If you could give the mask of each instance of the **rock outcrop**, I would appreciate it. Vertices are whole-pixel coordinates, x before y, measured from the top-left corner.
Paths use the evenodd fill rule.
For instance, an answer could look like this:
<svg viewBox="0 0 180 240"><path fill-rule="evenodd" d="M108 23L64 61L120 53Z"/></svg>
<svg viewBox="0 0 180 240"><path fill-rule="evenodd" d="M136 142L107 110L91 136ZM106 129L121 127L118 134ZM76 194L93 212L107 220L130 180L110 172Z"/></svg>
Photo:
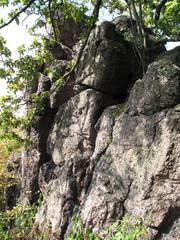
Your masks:
<svg viewBox="0 0 180 240"><path fill-rule="evenodd" d="M180 184L180 54L180 48L161 54L156 60L151 63L142 79L138 79L142 74L138 59L136 58L132 44L125 39L123 34L116 30L116 23L104 22L92 32L80 62L72 79L65 83L60 91L56 91L55 83L59 78L55 80L49 75L43 77L45 84L50 92L50 97L47 102L47 108L43 115L36 120L30 132L35 142L35 147L29 151L29 159L26 163L27 180L24 187L33 194L27 197L33 201L36 191L41 191L43 195L43 202L36 216L35 226L36 232L49 232L52 239L63 239L74 212L78 212L85 227L91 227L94 231L98 231L116 219L120 219L127 213L133 216L142 218L148 229L148 235L147 239L178 240L179 229L180 204L179 200ZM61 71L64 66L60 58L54 66ZM38 86L39 92L46 88Z"/></svg>
<svg viewBox="0 0 180 240"><path fill-rule="evenodd" d="M94 30L90 37L87 45L84 51L84 53L78 66L76 77L76 83L82 87L91 88L101 92L110 96L113 98L118 98L122 101L127 95L127 90L140 75L141 69L138 58L134 55L133 45L128 42L124 40L123 35L117 32L113 23L109 22L104 22Z"/></svg>
<svg viewBox="0 0 180 240"><path fill-rule="evenodd" d="M176 57L179 51L176 48L175 52L168 53L167 55L152 63L143 79L136 82L131 92L123 113L116 118L112 136L112 142L98 162L95 169L94 174L87 197L81 209L82 218L87 226L91 224L99 229L106 221L110 221L115 218L121 218L125 212L135 216L141 216L148 226L159 230L163 232L169 223L175 221L179 214L179 194L180 186L178 185L179 179L179 166L180 148L179 143L180 133L179 116L180 118L179 105L180 96L176 97L175 92L171 92L171 87L176 85L177 96L180 91L179 80L180 75L179 68L179 62ZM148 99L147 92L154 99L148 106L150 97ZM156 87L153 92L149 87L149 84L153 89L154 83ZM161 102L166 102L165 106L161 107ZM158 88L161 93L157 99ZM158 74L164 68L168 70ZM143 83L139 88L139 82ZM172 58L168 59L169 54ZM156 66L156 71L153 67ZM170 96L172 96L169 103Z"/></svg>

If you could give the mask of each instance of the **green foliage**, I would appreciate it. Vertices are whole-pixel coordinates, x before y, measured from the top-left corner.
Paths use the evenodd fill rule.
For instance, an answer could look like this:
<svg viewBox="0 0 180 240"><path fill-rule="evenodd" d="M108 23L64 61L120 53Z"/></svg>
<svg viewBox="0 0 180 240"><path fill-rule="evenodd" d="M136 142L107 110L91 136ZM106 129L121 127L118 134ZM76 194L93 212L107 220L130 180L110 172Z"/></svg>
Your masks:
<svg viewBox="0 0 180 240"><path fill-rule="evenodd" d="M147 233L146 227L143 225L142 220L135 219L132 217L126 216L121 220L115 222L109 226L107 227L99 233L98 234L94 234L92 230L90 228L86 229L83 228L83 225L81 220L79 216L78 215L74 215L72 219L71 229L65 239L66 240L85 240L83 239L90 240L104 240L102 239L111 240L135 240L140 237L145 237Z"/></svg>
<svg viewBox="0 0 180 240"><path fill-rule="evenodd" d="M161 10L159 15L159 19L155 22L155 15L154 15L157 9L159 4L162 1L156 0L147 1L145 0L142 1L138 0L118 0L120 1L114 0L110 0L112 1L104 1L104 4L109 8L110 12L118 11L121 14L127 14L129 15L131 10L133 18L137 20L135 14L134 16L133 7L133 3L137 10L138 17L141 18L143 25L150 28L158 39L166 39L164 38L178 40L179 38L179 34L180 28L179 24L180 20L180 1L176 0L167 0L166 4L164 4ZM141 15L140 10L141 12L140 5L142 9L142 16L139 15Z"/></svg>
<svg viewBox="0 0 180 240"><path fill-rule="evenodd" d="M4 45L5 51L1 51L3 55L5 64L7 64L2 68L9 74L5 76L0 70L0 79L6 79L8 91L6 96L0 97L0 127L1 131L0 134L0 138L14 139L21 144L27 140L23 134L22 135L22 130L27 129L31 124L35 116L42 114L45 110L46 104L48 100L49 96L49 92L43 92L38 95L34 93L36 90L37 84L37 80L39 76L38 72L41 67L45 62L51 64L53 60L52 54L46 49L47 40L45 37L38 41L36 37L28 49L23 45L18 47L19 58L14 60L11 57L11 55ZM26 112L26 114L22 114L23 108L27 105L31 105ZM24 92L28 93L29 97L27 98ZM5 41L2 41L2 44L5 44ZM11 70L13 65L13 71Z"/></svg>
<svg viewBox="0 0 180 240"><path fill-rule="evenodd" d="M65 83L63 78L59 78L55 83L55 85L57 89L61 89L64 85L64 83Z"/></svg>
<svg viewBox="0 0 180 240"><path fill-rule="evenodd" d="M4 212L0 212L0 239L7 240L13 240L28 239L27 236L30 232L32 228L32 226L34 222L35 215L37 211L38 207L37 205L28 205L16 204L18 205L11 210L8 210Z"/></svg>
<svg viewBox="0 0 180 240"><path fill-rule="evenodd" d="M93 233L91 229L87 228L89 229L83 229L83 225L81 220L79 216L77 215L75 215L72 217L71 228L69 232L65 238L65 240L85 240L83 239L92 240L100 240L100 238Z"/></svg>
<svg viewBox="0 0 180 240"><path fill-rule="evenodd" d="M125 216L121 221L117 221L110 226L106 229L105 230L103 234L106 236L106 239L111 240L135 240L140 237L145 237L147 233L146 228L143 224L141 220L136 220L131 217Z"/></svg>
<svg viewBox="0 0 180 240"><path fill-rule="evenodd" d="M118 104L112 112L113 117L115 118L121 115L121 114L124 110L125 103L120 103L122 104Z"/></svg>
<svg viewBox="0 0 180 240"><path fill-rule="evenodd" d="M1 59L0 70L0 80L5 79L8 85L8 95L0 99L0 128L3 129L3 134L8 138L15 138L20 142L24 140L17 129L27 129L27 126L30 125L35 116L44 112L44 105L48 98L47 93L36 96L34 93L37 86L38 72L43 72L42 65L50 66L53 61L53 57L50 50L61 39L61 35L59 26L61 17L71 19L76 22L83 22L88 28L93 20L93 17L86 17L86 13L90 15L92 12L92 7L97 2L84 0L78 1L64 0L66 1L55 0L47 1L39 0L35 1L21 0L2 0L0 3L0 10L6 9L7 14L0 19L0 28L6 23L9 24L13 19L18 25L21 21L20 14L22 9L27 8L24 12L26 16L33 14L37 16L37 18L33 25L30 26L29 31L35 38L30 47L19 46L17 50L19 55L17 59L12 59L11 52L6 46L6 40L0 35L0 55ZM149 27L153 30L155 35L158 39L163 37L174 38L178 38L180 14L179 12L180 4L179 0L169 0L163 7L161 11L160 17L155 25L152 13L155 11L159 3L159 0L147 1L143 1L133 0L129 1L121 0L114 0L108 1L104 0L102 6L107 8L111 13L116 12L128 14L133 13L133 17L137 18L133 9L133 4L135 5L141 25ZM45 23L51 23L54 29L54 35L48 36L39 33L39 30L47 24ZM64 84L63 76L59 76L56 71L51 74L58 75L54 77L55 79L57 88L61 88ZM19 111L24 105L28 105L33 104L28 110L25 117L20 116ZM28 90L31 96L27 100L23 93L25 89ZM75 65L72 61L67 68L67 72ZM143 31L138 32L143 35ZM139 10L141 5L142 11Z"/></svg>
<svg viewBox="0 0 180 240"><path fill-rule="evenodd" d="M163 10L160 18L158 22L158 27L159 28L155 29L155 33L160 35L162 38L164 34L166 36L169 38L176 40L178 40L179 36L180 28L180 10L179 12L180 6L180 2L179 0L175 0L173 1L168 1L165 6Z"/></svg>
<svg viewBox="0 0 180 240"><path fill-rule="evenodd" d="M4 189L14 184L19 181L19 176L16 172L12 171L10 173L7 169L7 162L11 155L14 159L14 152L16 151L16 155L15 156L19 156L20 149L21 145L16 139L16 138L7 139L4 138L0 138L0 211L3 210L4 210L5 206L4 197ZM16 161L17 162L12 162L12 169L13 167L15 170L19 163ZM1 137L1 130L0 132L0 137Z"/></svg>

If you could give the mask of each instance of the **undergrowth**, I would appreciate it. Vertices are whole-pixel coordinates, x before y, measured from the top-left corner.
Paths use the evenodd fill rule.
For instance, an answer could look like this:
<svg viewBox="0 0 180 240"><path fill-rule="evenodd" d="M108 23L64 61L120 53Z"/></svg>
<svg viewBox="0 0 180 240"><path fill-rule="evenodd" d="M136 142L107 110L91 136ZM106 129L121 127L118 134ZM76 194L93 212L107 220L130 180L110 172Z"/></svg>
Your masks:
<svg viewBox="0 0 180 240"><path fill-rule="evenodd" d="M133 218L128 216L125 216L122 220L118 220L116 221L112 224L104 229L99 233L97 234L93 233L93 232L90 228L84 229L83 226L81 219L76 215L75 215L72 220L71 228L70 228L69 232L65 238L65 240L135 240L146 235L147 233L146 227L143 225L142 220Z"/></svg>
<svg viewBox="0 0 180 240"><path fill-rule="evenodd" d="M13 209L4 211L5 212L0 212L0 240L29 240L28 236L32 229L36 213L37 213L38 207L40 203L40 199L38 203L38 204L29 205L17 204Z"/></svg>
<svg viewBox="0 0 180 240"><path fill-rule="evenodd" d="M122 220L118 220L113 223L97 233L94 233L91 228L84 228L82 221L78 215L74 215L71 221L71 225L67 232L68 232L65 237L65 240L136 240L140 238L145 236L147 232L146 229L141 220L134 219L131 217L125 216ZM11 210L8 210L4 212L0 212L0 240L30 240L34 239L43 240L50 240L51 238L49 234L45 232L38 234L36 231L36 236L32 235L32 231L35 217L40 203L39 199L39 204L35 205L25 205L19 204Z"/></svg>

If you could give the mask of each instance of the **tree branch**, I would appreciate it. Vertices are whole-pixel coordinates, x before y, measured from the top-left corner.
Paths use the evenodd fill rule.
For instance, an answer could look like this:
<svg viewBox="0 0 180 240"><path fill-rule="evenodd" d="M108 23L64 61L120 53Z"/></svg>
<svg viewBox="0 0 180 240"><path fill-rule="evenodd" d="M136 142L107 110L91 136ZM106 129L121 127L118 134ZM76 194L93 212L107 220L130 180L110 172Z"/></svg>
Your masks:
<svg viewBox="0 0 180 240"><path fill-rule="evenodd" d="M161 1L157 6L155 10L154 17L154 21L155 25L156 25L160 17L160 14L163 7L166 3L168 0L161 0Z"/></svg>
<svg viewBox="0 0 180 240"><path fill-rule="evenodd" d="M54 20L54 17L52 13L51 6L52 0L49 0L48 6L49 10L49 13L50 17L53 30L55 41L58 41L57 33L56 32L56 28Z"/></svg>
<svg viewBox="0 0 180 240"><path fill-rule="evenodd" d="M97 0L96 3L96 4L94 8L93 15L92 13L93 18L91 26L87 34L87 36L84 43L83 44L81 48L76 62L74 66L69 72L65 73L63 77L62 77L63 79L66 78L73 73L73 72L79 63L82 56L84 50L86 46L90 36L92 30L95 28L97 20L98 20L100 8L102 4L102 0Z"/></svg>
<svg viewBox="0 0 180 240"><path fill-rule="evenodd" d="M18 12L7 22L1 25L0 28L1 29L7 26L11 23L24 12L37 0L30 0L28 4L25 6Z"/></svg>

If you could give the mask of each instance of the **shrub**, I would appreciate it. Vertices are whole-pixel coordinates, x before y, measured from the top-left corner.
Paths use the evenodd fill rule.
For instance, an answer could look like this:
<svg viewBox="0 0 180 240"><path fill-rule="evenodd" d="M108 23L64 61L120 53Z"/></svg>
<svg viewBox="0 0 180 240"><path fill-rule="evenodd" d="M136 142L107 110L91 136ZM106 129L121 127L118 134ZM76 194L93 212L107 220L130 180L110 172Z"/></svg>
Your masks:
<svg viewBox="0 0 180 240"><path fill-rule="evenodd" d="M83 225L81 220L79 216L75 215L72 219L72 222L70 230L65 239L66 240L136 240L137 238L145 236L147 234L146 227L143 225L142 220L138 219L134 219L133 217L125 216L122 220L118 220L109 226L107 227L99 233L98 234L94 234L92 230L88 228L89 229L83 229Z"/></svg>
<svg viewBox="0 0 180 240"><path fill-rule="evenodd" d="M11 210L9 210L2 212L0 212L0 239L5 240L23 240L28 239L30 238L26 238L30 232L32 228L34 221L35 215L37 211L38 206L36 205L30 205L16 204L18 205Z"/></svg>

